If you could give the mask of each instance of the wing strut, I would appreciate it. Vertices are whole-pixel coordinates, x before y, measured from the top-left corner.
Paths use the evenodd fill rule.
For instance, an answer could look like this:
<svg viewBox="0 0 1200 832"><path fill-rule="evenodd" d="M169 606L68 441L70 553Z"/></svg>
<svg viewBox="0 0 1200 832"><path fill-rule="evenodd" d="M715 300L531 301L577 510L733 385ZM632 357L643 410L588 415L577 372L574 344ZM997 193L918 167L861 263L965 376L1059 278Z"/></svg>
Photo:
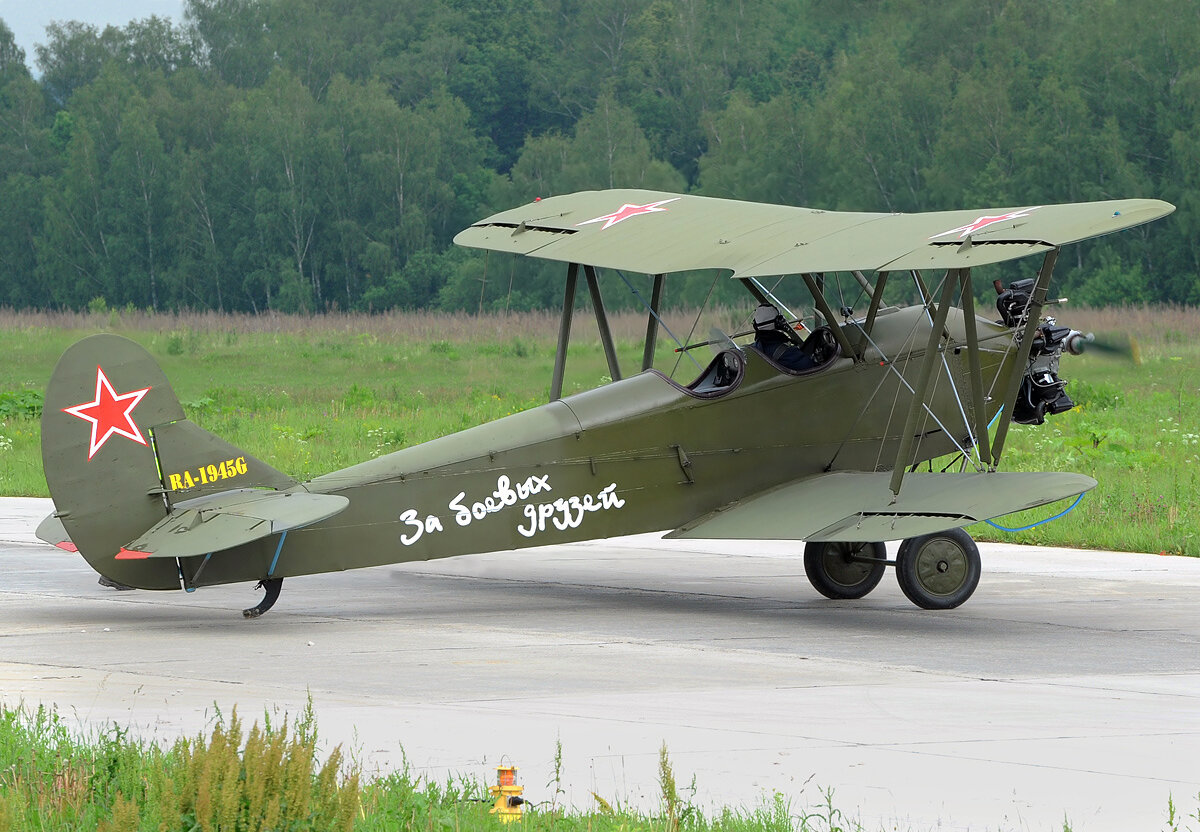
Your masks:
<svg viewBox="0 0 1200 832"><path fill-rule="evenodd" d="M622 379L617 356L600 290L597 273L595 267L588 265L584 265L584 271L597 322L600 338L610 372L610 377L614 382Z"/></svg>
<svg viewBox="0 0 1200 832"><path fill-rule="evenodd" d="M556 354L549 400L554 401L561 399L565 373L565 364L570 337L580 263L571 262L568 267ZM612 380L617 381L622 378L617 355L601 293L595 267L584 264L583 269L596 317L600 338ZM661 274L656 277L655 292L656 304L661 295ZM652 347L648 347L650 357L653 352Z"/></svg>
<svg viewBox="0 0 1200 832"><path fill-rule="evenodd" d="M949 270L944 278L942 294L935 313L923 358L900 440L900 444L895 461L889 486L893 496L898 496L905 470L908 466L918 417L925 399L934 366L940 355L939 345L945 326L955 286L959 281L954 279L958 270Z"/></svg>
<svg viewBox="0 0 1200 832"><path fill-rule="evenodd" d="M549 401L561 400L565 369L565 364L571 329L579 264L572 262L568 267L562 312L555 361L552 378Z"/></svg>
<svg viewBox="0 0 1200 832"><path fill-rule="evenodd" d="M993 444L993 467L998 464L1011 420L1011 415L1028 362L1035 333L1040 322L1040 313L1044 303L1052 273L1056 264L1059 249L1055 248L1047 252L1037 278L1026 313L1025 327L1021 335L1009 380L1008 388L1003 403L1003 411Z"/></svg>
<svg viewBox="0 0 1200 832"><path fill-rule="evenodd" d="M960 273L961 291L961 302L967 346L971 392L975 422L975 440L981 464L991 467L991 457L983 385L978 336L969 269L961 269Z"/></svg>
<svg viewBox="0 0 1200 832"><path fill-rule="evenodd" d="M664 274L655 274L653 278L653 284L647 324L642 367L643 371L651 369L654 363L654 355L656 347L659 319L659 312L664 282Z"/></svg>
<svg viewBox="0 0 1200 832"><path fill-rule="evenodd" d="M857 362L862 361L862 356L850 343L841 327L836 321L821 288L813 275L806 273L802 276L813 297L814 301L838 343L843 355L851 357Z"/></svg>
<svg viewBox="0 0 1200 832"><path fill-rule="evenodd" d="M888 272L882 271L877 274L875 287L871 297L867 315L863 327L864 331L869 335L872 332L875 319L882 302L883 293L887 282Z"/></svg>

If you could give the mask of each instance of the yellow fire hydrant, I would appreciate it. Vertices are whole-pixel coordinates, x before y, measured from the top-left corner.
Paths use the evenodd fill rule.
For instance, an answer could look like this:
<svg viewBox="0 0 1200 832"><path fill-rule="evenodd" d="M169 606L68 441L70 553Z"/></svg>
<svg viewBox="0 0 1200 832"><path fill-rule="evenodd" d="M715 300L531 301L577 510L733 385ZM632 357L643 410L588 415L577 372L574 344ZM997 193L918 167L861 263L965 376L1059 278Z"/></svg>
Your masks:
<svg viewBox="0 0 1200 832"><path fill-rule="evenodd" d="M489 791L494 799L494 804L490 812L497 815L502 822L506 823L518 820L522 817L524 800L521 796L523 792L523 787L518 785L516 776L517 766L497 766L497 784L489 787Z"/></svg>

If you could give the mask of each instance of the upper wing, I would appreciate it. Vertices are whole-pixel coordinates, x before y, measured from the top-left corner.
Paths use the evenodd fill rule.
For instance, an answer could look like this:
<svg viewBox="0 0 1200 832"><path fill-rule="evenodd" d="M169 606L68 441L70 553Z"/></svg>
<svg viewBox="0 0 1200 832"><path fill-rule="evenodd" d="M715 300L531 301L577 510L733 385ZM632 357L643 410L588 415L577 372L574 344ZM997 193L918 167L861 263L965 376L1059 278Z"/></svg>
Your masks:
<svg viewBox="0 0 1200 832"><path fill-rule="evenodd" d="M1169 214L1175 207L1161 200L1142 199L913 214L848 213L639 190L587 191L552 197L490 216L459 233L454 240L460 245L650 274L714 268L731 270L736 278L802 273L972 267L1018 258L1139 225Z"/></svg>
<svg viewBox="0 0 1200 832"><path fill-rule="evenodd" d="M690 522L667 535L671 537L713 539L790 539L814 541L882 541L902 539L962 526L1074 496L1095 487L1096 481L1088 476L1069 473L909 473L898 496L894 499L889 488L890 472L828 472L749 497Z"/></svg>
<svg viewBox="0 0 1200 832"><path fill-rule="evenodd" d="M125 560L153 557L181 558L221 551L274 534L309 525L337 514L349 504L349 500L343 496L266 490L234 490L176 503L170 514L121 550L116 557Z"/></svg>

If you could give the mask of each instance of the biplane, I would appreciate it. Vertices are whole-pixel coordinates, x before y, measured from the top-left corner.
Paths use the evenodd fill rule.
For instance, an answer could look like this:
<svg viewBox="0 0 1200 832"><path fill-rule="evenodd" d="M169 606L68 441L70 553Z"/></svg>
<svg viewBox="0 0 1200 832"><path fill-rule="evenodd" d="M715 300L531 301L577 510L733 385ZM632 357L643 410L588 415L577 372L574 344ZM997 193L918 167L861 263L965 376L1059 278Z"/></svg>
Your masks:
<svg viewBox="0 0 1200 832"><path fill-rule="evenodd" d="M605 190L550 197L482 219L456 236L458 245L566 264L561 323L547 404L301 483L190 422L152 356L131 341L106 333L86 338L64 352L47 387L42 420L43 465L56 511L38 527L41 539L82 554L107 584L153 591L257 581L266 595L244 615L254 618L274 605L285 577L654 531L678 538L802 540L805 571L816 591L832 599L863 598L892 564L904 594L923 609L952 609L968 599L980 578L980 553L963 526L1082 494L1097 484L1091 477L1063 472L999 472L1011 422L1037 423L1072 406L1058 369L1061 355L1082 351L1087 337L1048 316L1048 286L1061 247L1164 217L1174 206L1149 199L912 214L846 213L637 190ZM812 366L792 370L737 332L708 339L715 353L692 380L679 381L653 367L665 278L711 269L746 287L747 304L774 305ZM626 375L617 360L598 280L602 270L641 273L652 281L641 372ZM589 291L612 383L563 397L563 379L580 275ZM995 263L1040 255L1036 276L997 286L999 319L975 311L973 273ZM803 294L812 320L803 336L777 293L783 279ZM920 301L903 307L885 304L885 288L899 279L913 282ZM902 541L892 562L886 541ZM844 284L860 300L845 303Z"/></svg>

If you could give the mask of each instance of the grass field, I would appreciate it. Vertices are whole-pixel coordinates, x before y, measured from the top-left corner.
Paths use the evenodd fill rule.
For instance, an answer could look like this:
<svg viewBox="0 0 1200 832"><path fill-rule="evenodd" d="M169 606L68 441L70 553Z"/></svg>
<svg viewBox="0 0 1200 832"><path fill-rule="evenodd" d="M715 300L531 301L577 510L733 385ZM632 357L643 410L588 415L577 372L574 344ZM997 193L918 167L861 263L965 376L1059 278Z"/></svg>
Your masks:
<svg viewBox="0 0 1200 832"><path fill-rule="evenodd" d="M777 792L753 808L727 808L709 815L695 808L665 746L659 752L658 810L647 813L615 805L597 794L592 807L563 806L559 801L560 781L531 785L528 806L518 822L505 824L489 811L492 802L484 784L468 776L435 783L402 770L377 778L363 778L354 761L354 749L331 748L320 741L311 710L289 720L286 716L255 722L248 731L235 711L227 717L217 714L208 734L179 738L167 746L140 741L116 724L83 737L56 711L0 708L0 832L148 832L166 830L197 832L289 830L300 832L448 832L483 830L550 832L868 832L838 807L835 794L823 789L810 804ZM1200 794L1169 798L1159 823L1149 818L1143 828L1177 832L1200 829ZM1071 819L1063 818L1061 832L1072 832Z"/></svg>
<svg viewBox="0 0 1200 832"><path fill-rule="evenodd" d="M180 738L168 746L139 741L116 725L81 737L56 711L0 708L0 832L149 832L156 829L195 832L291 830L298 832L457 832L461 830L506 830L626 832L861 832L862 826L844 817L827 791L811 808L778 793L754 809L727 809L710 816L698 811L679 782L665 745L659 753L659 810L649 813L626 809L596 794L593 807L565 807L559 802L560 782L531 785L529 805L517 823L504 824L490 810L493 803L484 784L468 776L434 783L402 770L377 778L362 778L354 761L354 749L329 748L319 740L311 709L297 718L266 719L247 730L235 711L227 717L218 714L208 735Z"/></svg>
<svg viewBox="0 0 1200 832"><path fill-rule="evenodd" d="M113 312L102 314L0 314L0 347L7 358L0 367L0 495L47 496L40 460L38 421L41 392L61 351L83 335L109 330L138 340L159 360L191 419L290 475L303 479L537 405L546 400L559 317L551 312L485 316L400 313L379 316L261 317L202 315L162 316ZM1180 308L1124 310L1062 310L1062 323L1101 334L1131 333L1139 340L1140 364L1091 354L1063 359L1063 372L1078 408L1035 427L1013 426L1003 469L1078 471L1101 481L1067 517L1025 532L1007 533L982 524L969 529L979 539L1192 555L1200 554L1200 514L1195 506L1200 455L1200 311ZM592 320L577 313L567 368L566 392L605 383L608 373ZM623 368L640 367L644 318L624 313L612 321ZM714 323L728 330L742 327L741 313L718 311L695 327L702 334ZM1007 518L1002 525L1017 527L1057 513L1065 504ZM655 365L668 371L678 358L663 333ZM667 325L682 339L694 324L690 314L667 315ZM677 374L690 380L697 369L685 358Z"/></svg>

